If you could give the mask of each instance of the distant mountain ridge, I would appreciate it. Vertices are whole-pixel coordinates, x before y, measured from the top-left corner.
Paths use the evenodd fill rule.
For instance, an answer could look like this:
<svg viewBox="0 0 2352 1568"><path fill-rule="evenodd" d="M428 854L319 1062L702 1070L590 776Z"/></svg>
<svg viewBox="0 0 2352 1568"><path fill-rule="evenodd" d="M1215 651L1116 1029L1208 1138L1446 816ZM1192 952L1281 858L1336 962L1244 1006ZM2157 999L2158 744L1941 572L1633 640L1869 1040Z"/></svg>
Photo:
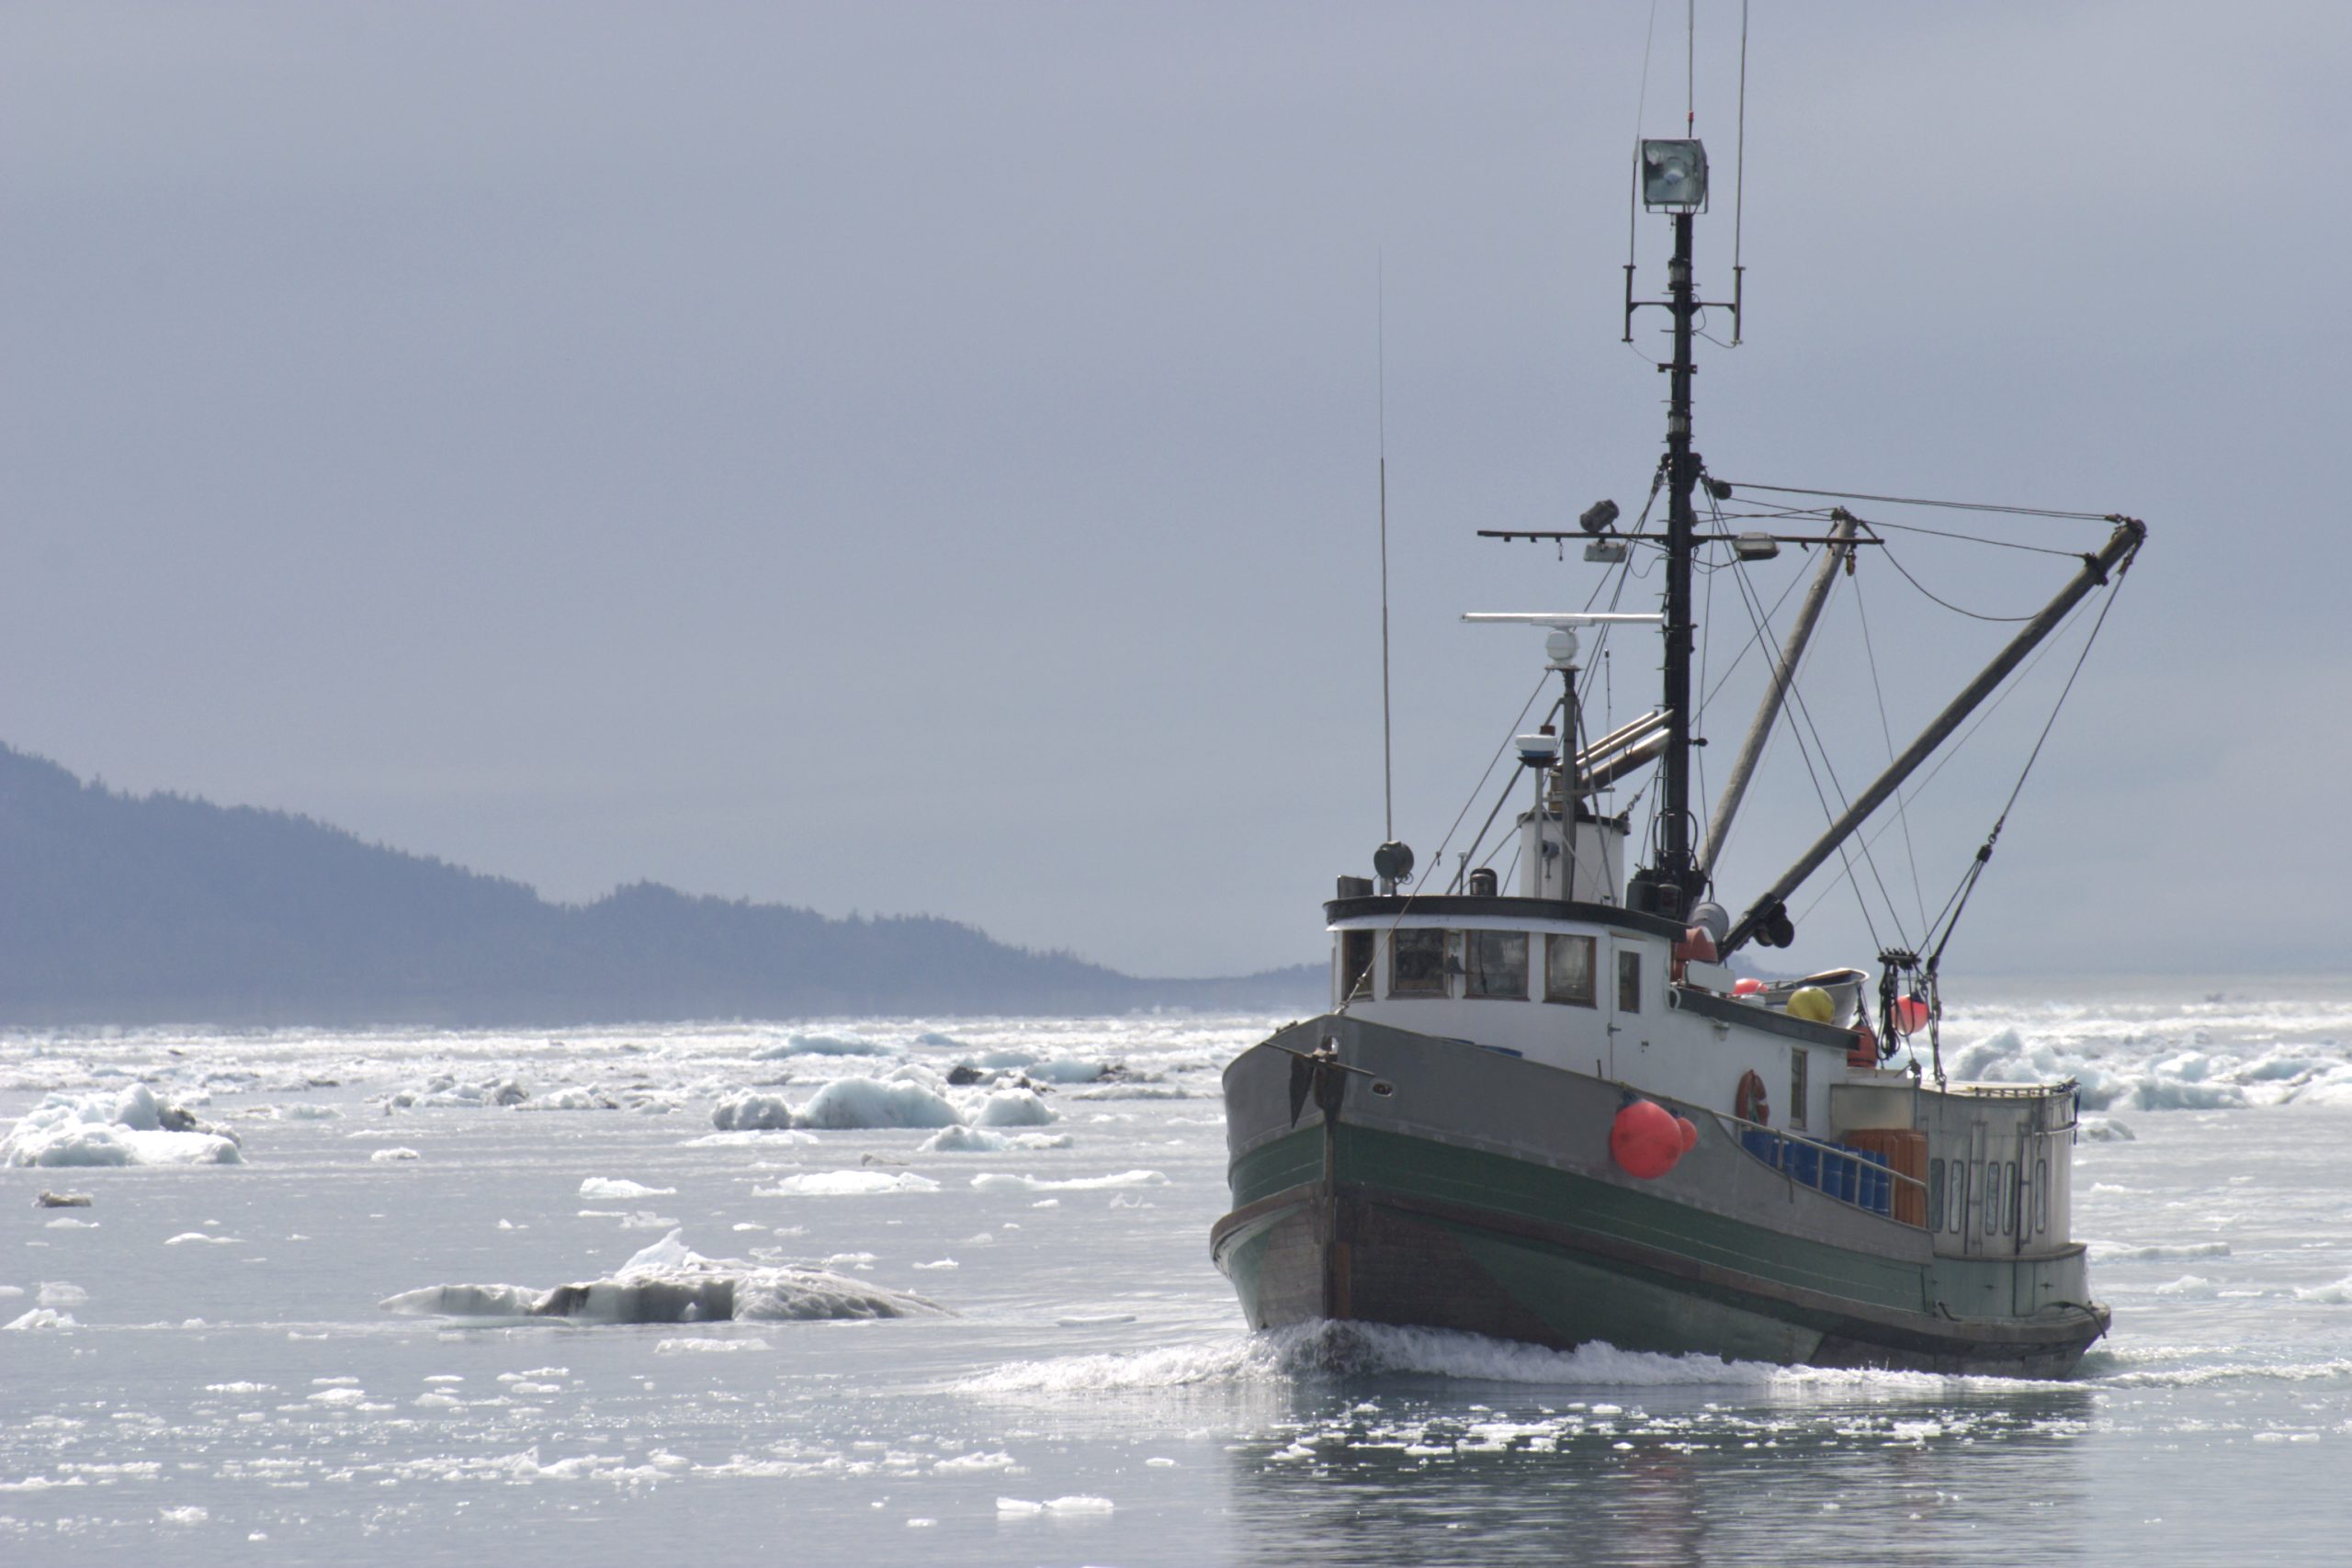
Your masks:
<svg viewBox="0 0 2352 1568"><path fill-rule="evenodd" d="M58 764L0 745L0 1023L15 1025L548 1025L860 1013L1069 1013L1167 1005L1313 1010L1321 1004L1327 972L1316 964L1226 981L1137 979L1069 955L1010 947L967 925L932 917L829 918L809 909L689 896L650 882L624 887L585 907L548 903L527 886L378 845L302 816L160 794L136 798L80 779Z"/></svg>

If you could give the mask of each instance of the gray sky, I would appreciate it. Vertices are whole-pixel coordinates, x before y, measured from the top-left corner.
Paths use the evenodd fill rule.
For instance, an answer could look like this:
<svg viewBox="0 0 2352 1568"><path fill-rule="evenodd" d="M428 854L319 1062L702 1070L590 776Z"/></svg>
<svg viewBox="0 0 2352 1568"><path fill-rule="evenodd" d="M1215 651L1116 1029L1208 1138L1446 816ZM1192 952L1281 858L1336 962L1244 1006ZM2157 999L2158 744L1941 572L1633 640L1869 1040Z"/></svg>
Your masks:
<svg viewBox="0 0 2352 1568"><path fill-rule="evenodd" d="M1602 494L1636 510L1663 439L1662 379L1618 339L1629 162L1651 8L1641 5L105 6L0 7L0 738L115 784L287 808L579 900L636 878L826 910L939 913L1146 974L1238 972L1320 955L1319 901L1381 837L1375 525L1377 280L1384 269L1399 830L1428 860L1537 675L1539 636L1456 624L1459 611L1581 605L1597 569L1472 537L1477 526L1562 526ZM2135 513L2154 532L1949 961L1958 969L2224 969L2328 964L2352 907L2344 818L2346 547L2332 473L2346 419L2348 14L2335 5L1756 5L1748 55L1746 347L1702 350L1698 446L1728 478ZM1915 855L1933 908L1982 835L2050 697L2024 692L1878 851L1904 909ZM1990 645L1865 562L1861 586L1898 745ZM1799 763L1777 750L1721 880L1740 906L1822 822ZM1815 705L1850 789L1885 751L1866 672L1826 637ZM2066 564L2007 551L1982 564L1920 546L1905 558L1973 608L2028 610ZM1733 165L1738 6L1702 0L1695 107L1724 190ZM1680 6L1657 17L1643 130L1674 134L1685 107ZM1868 962L1870 937L1842 890L1805 919L1795 963ZM1733 214L1725 199L1699 226L1702 286L1727 292ZM1653 689L1656 643L1611 653L1619 717ZM1726 766L1751 699L1730 690L1704 726ZM1644 288L1663 288L1662 219L1643 224Z"/></svg>

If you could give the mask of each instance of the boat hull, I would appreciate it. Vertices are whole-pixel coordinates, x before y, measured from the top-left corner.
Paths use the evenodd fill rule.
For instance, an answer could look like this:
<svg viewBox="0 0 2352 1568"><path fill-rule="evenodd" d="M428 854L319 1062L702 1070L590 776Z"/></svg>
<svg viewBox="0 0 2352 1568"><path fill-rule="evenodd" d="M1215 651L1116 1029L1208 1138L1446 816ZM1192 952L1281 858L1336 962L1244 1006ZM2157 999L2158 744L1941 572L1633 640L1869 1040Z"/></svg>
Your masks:
<svg viewBox="0 0 2352 1568"><path fill-rule="evenodd" d="M1566 1348L1600 1339L1623 1348L1781 1362L2042 1377L2064 1375L2108 1325L2105 1309L2088 1303L2080 1247L2036 1257L1942 1258L1925 1231L1795 1184L1747 1152L1714 1117L1699 1111L1700 1143L1663 1179L1636 1182L1607 1159L1608 1125L1624 1099L1622 1086L1480 1049L1339 1017L1297 1025L1235 1061L1226 1081L1235 1207L1214 1229L1211 1247L1255 1328L1322 1319L1446 1328ZM1329 1040L1354 1067L1329 1116L1310 1097L1293 1122L1292 1054Z"/></svg>

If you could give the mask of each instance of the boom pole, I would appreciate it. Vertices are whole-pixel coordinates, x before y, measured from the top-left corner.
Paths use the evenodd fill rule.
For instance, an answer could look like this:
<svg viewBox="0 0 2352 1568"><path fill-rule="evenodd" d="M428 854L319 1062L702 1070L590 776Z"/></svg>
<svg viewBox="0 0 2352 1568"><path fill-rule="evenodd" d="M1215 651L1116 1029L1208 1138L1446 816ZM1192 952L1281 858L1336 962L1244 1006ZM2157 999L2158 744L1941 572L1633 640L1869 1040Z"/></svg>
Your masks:
<svg viewBox="0 0 2352 1568"><path fill-rule="evenodd" d="M1786 638L1771 682L1713 811L1701 858L1701 864L1711 875L1716 867L1731 826L1785 700L1785 696L1834 581L1838 566L1851 555L1857 521L1841 508L1837 510L1829 545Z"/></svg>

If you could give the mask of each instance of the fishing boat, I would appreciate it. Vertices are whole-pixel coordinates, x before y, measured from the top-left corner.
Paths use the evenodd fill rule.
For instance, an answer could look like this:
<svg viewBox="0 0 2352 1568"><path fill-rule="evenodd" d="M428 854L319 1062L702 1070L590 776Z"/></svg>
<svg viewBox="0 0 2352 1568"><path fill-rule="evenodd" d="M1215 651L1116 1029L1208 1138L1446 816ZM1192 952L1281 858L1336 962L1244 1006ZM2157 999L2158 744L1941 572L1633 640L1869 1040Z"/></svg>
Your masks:
<svg viewBox="0 0 2352 1568"><path fill-rule="evenodd" d="M1634 175L1645 208L1671 217L1667 298L1638 301L1628 265L1625 313L1661 309L1671 318L1668 431L1648 507L1630 528L1602 502L1567 529L1499 536L1579 544L1607 575L1634 556L1663 566L1659 610L1476 613L1464 618L1540 629L1558 688L1549 721L1515 736L1515 886L1492 865L1416 884L1412 852L1393 838L1327 902L1332 1005L1242 1053L1224 1072L1231 1210L1212 1227L1211 1247L1253 1328L1321 1321L1430 1326L1566 1348L1599 1340L1626 1349L1804 1364L2041 1377L2064 1375L2109 1325L2070 1226L2076 1084L1965 1082L1944 1070L1940 957L1998 839L2002 812L1926 941L1880 951L1872 964L1771 982L1736 972L1734 954L1794 940L1791 897L1852 841L2062 625L2098 626L2146 531L2123 514L2064 513L2107 525L2104 544L2068 558L2073 574L1900 753L1769 884L1719 904L1715 863L1768 739L1784 719L1808 639L1832 583L1888 536L1848 505L1773 505L1782 531L1737 531L1722 519L1736 492L1693 450L1694 220L1706 207L1704 146L1683 139L1641 142ZM1702 831L1693 801L1693 570L1759 565L1792 543L1816 560L1813 580L1784 635L1735 769ZM1580 640L1661 636L1664 688L1653 709L1597 737L1588 732ZM1640 775L1653 808L1645 829L1609 806L1617 782Z"/></svg>

